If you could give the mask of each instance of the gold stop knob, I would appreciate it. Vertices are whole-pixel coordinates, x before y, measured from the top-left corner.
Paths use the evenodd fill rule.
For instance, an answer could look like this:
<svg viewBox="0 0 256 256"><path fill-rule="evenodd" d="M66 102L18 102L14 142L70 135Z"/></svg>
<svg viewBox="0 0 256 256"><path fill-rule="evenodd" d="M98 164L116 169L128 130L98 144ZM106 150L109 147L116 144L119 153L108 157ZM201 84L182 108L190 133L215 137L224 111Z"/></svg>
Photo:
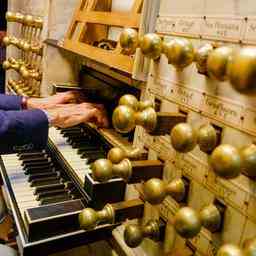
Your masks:
<svg viewBox="0 0 256 256"><path fill-rule="evenodd" d="M33 24L33 16L29 15L25 15L24 18L24 24L28 26L32 26Z"/></svg>
<svg viewBox="0 0 256 256"><path fill-rule="evenodd" d="M197 135L195 131L190 124L186 123L178 123L171 131L171 143L175 150L179 152L186 153L193 150L195 147L197 143Z"/></svg>
<svg viewBox="0 0 256 256"><path fill-rule="evenodd" d="M120 177L126 181L128 181L132 173L132 167L131 163L129 159L126 158L117 164L112 164L110 160L106 159L99 159L94 162L91 167L92 171L93 179L100 182L105 182L112 178L116 177Z"/></svg>
<svg viewBox="0 0 256 256"><path fill-rule="evenodd" d="M162 40L158 35L153 33L151 33L144 35L140 40L140 44L141 52L147 57L151 59L156 60L160 58L162 51L163 45Z"/></svg>
<svg viewBox="0 0 256 256"><path fill-rule="evenodd" d="M140 245L144 238L149 238L155 241L158 241L160 236L159 222L155 220L150 220L146 225L142 226L141 226L134 224L130 224L125 227L124 236L125 243L129 246L129 247L134 248Z"/></svg>
<svg viewBox="0 0 256 256"><path fill-rule="evenodd" d="M182 69L188 66L193 62L194 58L194 49L192 43L188 40L184 38L176 38L169 41L170 42L164 44L163 51L168 59L168 63L174 65L177 69Z"/></svg>
<svg viewBox="0 0 256 256"><path fill-rule="evenodd" d="M208 153L212 152L217 145L217 134L215 129L212 125L208 124L204 125L202 125L199 129L197 135L197 142L201 151Z"/></svg>
<svg viewBox="0 0 256 256"><path fill-rule="evenodd" d="M217 80L222 81L223 81L227 80L228 76L227 78L228 68L229 62L232 56L233 50L231 47L226 46L222 46L222 47L217 48L210 53L207 62L207 70L210 77Z"/></svg>
<svg viewBox="0 0 256 256"><path fill-rule="evenodd" d="M168 183L162 180L155 178L153 178L149 180L143 185L143 189L146 201L153 205L159 204L164 200L167 195L171 196L178 202L183 200L185 196L186 192L185 185L182 179L175 179L172 181Z"/></svg>
<svg viewBox="0 0 256 256"><path fill-rule="evenodd" d="M230 179L235 178L240 175L241 170L241 166L242 166L240 154L239 152L234 146L226 144L223 144L215 148L210 157L210 163L212 167L214 172L219 176L223 178Z"/></svg>
<svg viewBox="0 0 256 256"><path fill-rule="evenodd" d="M138 33L135 29L127 28L123 30L120 36L120 39L119 39L121 47L122 47L127 54L134 54L136 50L136 49L139 45L139 40Z"/></svg>
<svg viewBox="0 0 256 256"><path fill-rule="evenodd" d="M113 224L115 220L115 211L111 205L109 204L108 204L100 211L95 211L95 210L91 208L87 208L83 210L82 211L79 215L79 220L80 228L83 229L87 230L89 229L93 229L98 225L101 223L104 223Z"/></svg>
<svg viewBox="0 0 256 256"><path fill-rule="evenodd" d="M137 111L138 110L139 102L135 96L131 94L125 94L127 95L123 95L119 100L118 105L120 106L122 105L130 107L135 111Z"/></svg>
<svg viewBox="0 0 256 256"><path fill-rule="evenodd" d="M175 216L174 217L174 227L177 233L181 236L185 238L192 238L197 235L200 231L202 226L202 223L199 215L196 211L189 207L184 207L180 209L179 209Z"/></svg>
<svg viewBox="0 0 256 256"><path fill-rule="evenodd" d="M241 49L236 51L231 59L230 64L228 70L228 76L231 83L234 88L239 91L244 92L253 89L255 90L256 86L256 47L245 47Z"/></svg>
<svg viewBox="0 0 256 256"><path fill-rule="evenodd" d="M117 164L121 162L125 157L126 159L126 152L122 149L117 147L113 147L115 148L110 149L108 153L107 157L113 164Z"/></svg>
<svg viewBox="0 0 256 256"><path fill-rule="evenodd" d="M255 256L256 254L256 238L251 238L253 239L247 239L244 244L243 248L244 256Z"/></svg>
<svg viewBox="0 0 256 256"><path fill-rule="evenodd" d="M243 252L242 251L238 246L230 244L226 244L222 246L221 246L217 253L217 256L244 256Z"/></svg>
<svg viewBox="0 0 256 256"><path fill-rule="evenodd" d="M116 108L113 113L112 120L113 125L116 130L121 133L127 133L133 130L137 124L138 125L142 126L148 131L153 131L156 126L157 117L156 113L154 109L150 107L138 112L135 111L130 107L123 105L121 105Z"/></svg>
<svg viewBox="0 0 256 256"><path fill-rule="evenodd" d="M216 232L216 231L220 230L222 221L222 217L220 212L216 205L212 204L210 204L202 209L200 212L200 218L203 226L207 229L212 232Z"/></svg>
<svg viewBox="0 0 256 256"><path fill-rule="evenodd" d="M255 144L251 144L251 145L245 147L241 149L240 153L242 165L242 172L246 174L248 176L254 178L256 177L256 146Z"/></svg>
<svg viewBox="0 0 256 256"><path fill-rule="evenodd" d="M200 74L207 74L207 60L209 55L213 50L214 49L212 44L207 43L201 46L196 50L195 57L196 66Z"/></svg>

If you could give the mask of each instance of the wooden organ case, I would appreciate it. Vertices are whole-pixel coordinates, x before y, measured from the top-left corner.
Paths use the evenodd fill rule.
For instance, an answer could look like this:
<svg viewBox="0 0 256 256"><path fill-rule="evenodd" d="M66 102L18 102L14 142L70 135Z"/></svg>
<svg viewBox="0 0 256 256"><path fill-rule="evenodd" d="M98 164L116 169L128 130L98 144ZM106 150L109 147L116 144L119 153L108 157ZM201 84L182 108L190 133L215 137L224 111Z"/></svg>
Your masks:
<svg viewBox="0 0 256 256"><path fill-rule="evenodd" d="M18 230L18 243L22 255L31 255L41 247L48 254L97 242L92 255L105 255L103 250L113 250L110 255L237 255L254 255L256 250L255 185L256 170L255 121L256 42L254 1L230 0L225 1L195 0L190 1L160 0L109 1L91 0L18 1L11 0L9 11L39 16L43 21L42 38L44 42L42 57L40 95L45 96L62 90L84 90L90 100L105 102L112 122L111 129L100 129L89 125L61 130L50 128L48 148L44 152L24 153L19 155L2 156L2 171ZM37 162L55 169L47 180L59 182L57 188L46 193L41 186L35 186L36 202L26 202L14 192L19 191L12 173L14 166L19 164L23 166L21 186L26 179L31 183L43 182L35 171ZM105 240L101 252L97 252L99 240ZM11 92L25 93L13 89L11 83L6 83ZM14 52L8 50L8 57L13 57ZM91 253L84 247L84 253ZM24 187L34 187L26 183Z"/></svg>

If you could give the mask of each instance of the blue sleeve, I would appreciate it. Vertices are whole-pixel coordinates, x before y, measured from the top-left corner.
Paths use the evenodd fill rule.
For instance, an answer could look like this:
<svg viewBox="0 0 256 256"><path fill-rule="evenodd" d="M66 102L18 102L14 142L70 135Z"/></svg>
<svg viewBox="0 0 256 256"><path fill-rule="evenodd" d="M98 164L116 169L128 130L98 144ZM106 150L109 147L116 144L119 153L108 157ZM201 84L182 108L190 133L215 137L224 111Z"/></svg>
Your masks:
<svg viewBox="0 0 256 256"><path fill-rule="evenodd" d="M0 109L3 110L21 110L22 98L22 96L8 95L0 94Z"/></svg>
<svg viewBox="0 0 256 256"><path fill-rule="evenodd" d="M48 119L46 115L43 111L39 110L26 110L24 111L0 111L0 154L4 154L20 152L26 150L40 150L46 147L48 136Z"/></svg>

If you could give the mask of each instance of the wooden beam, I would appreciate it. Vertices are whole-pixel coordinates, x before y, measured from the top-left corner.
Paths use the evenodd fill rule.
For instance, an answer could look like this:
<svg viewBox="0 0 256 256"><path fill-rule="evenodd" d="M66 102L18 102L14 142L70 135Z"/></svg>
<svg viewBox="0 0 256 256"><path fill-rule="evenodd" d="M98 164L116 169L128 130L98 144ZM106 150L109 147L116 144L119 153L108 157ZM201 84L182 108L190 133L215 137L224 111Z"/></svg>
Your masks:
<svg viewBox="0 0 256 256"><path fill-rule="evenodd" d="M129 56L124 55L116 54L111 51L107 51L103 49L95 47L92 46L87 44L74 41L67 39L66 39L64 43L64 48L66 49L93 60L97 60L99 62L127 73L132 73L133 62L133 58Z"/></svg>
<svg viewBox="0 0 256 256"><path fill-rule="evenodd" d="M112 26L125 27L138 28L140 24L140 19L141 15L139 14L129 14L125 13L109 12L105 12L93 11L85 12L79 11L76 17L77 21L98 24L102 24Z"/></svg>
<svg viewBox="0 0 256 256"><path fill-rule="evenodd" d="M133 5L132 8L131 12L134 14L137 13L139 13L142 8L143 0L135 0Z"/></svg>

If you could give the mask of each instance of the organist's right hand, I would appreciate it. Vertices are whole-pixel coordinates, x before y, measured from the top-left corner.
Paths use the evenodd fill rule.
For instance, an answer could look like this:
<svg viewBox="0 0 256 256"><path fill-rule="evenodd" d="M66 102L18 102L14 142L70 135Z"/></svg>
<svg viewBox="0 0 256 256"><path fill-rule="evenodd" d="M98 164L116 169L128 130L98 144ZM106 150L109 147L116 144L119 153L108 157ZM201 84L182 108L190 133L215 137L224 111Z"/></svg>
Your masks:
<svg viewBox="0 0 256 256"><path fill-rule="evenodd" d="M95 124L100 127L108 127L108 121L105 109L104 109L103 105L99 105L90 103L82 103L80 104L71 104L61 105L55 108L50 109L43 111L47 114L49 121L50 125L55 127L66 128L74 126L83 123L91 122Z"/></svg>

